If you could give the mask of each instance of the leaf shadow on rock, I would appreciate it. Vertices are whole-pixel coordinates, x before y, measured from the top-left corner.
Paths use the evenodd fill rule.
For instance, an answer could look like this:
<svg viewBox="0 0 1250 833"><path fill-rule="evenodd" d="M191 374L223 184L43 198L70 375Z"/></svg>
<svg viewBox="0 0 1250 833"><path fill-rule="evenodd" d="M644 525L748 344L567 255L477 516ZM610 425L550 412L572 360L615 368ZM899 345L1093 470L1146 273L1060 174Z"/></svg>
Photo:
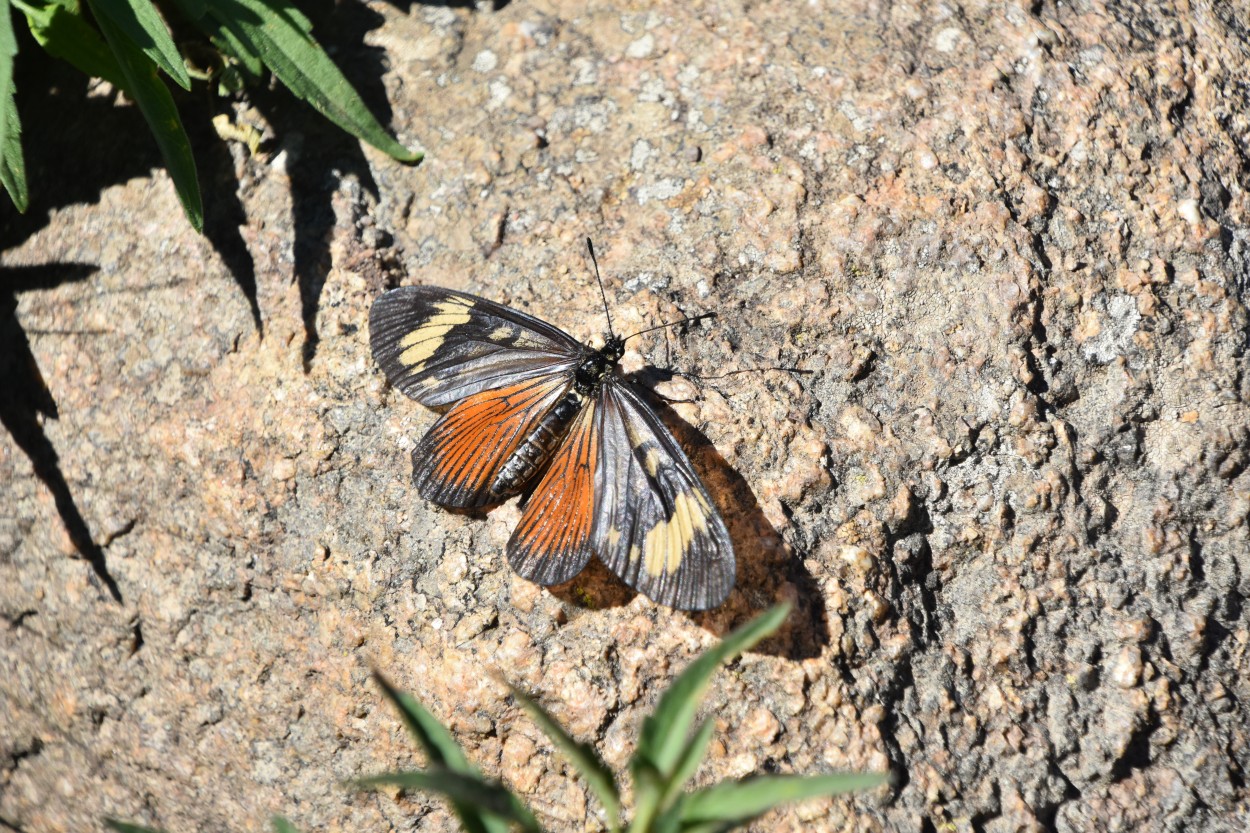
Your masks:
<svg viewBox="0 0 1250 833"><path fill-rule="evenodd" d="M80 263L61 263L25 267L0 267L0 392L0 422L29 459L35 474L51 492L58 512L74 547L89 564L112 598L120 604L123 600L120 589L108 569L103 548L95 542L60 467L57 452L44 431L40 418L57 419L59 410L38 366L27 335L16 314L18 292L52 288L64 283L82 281L93 275L98 267Z"/></svg>
<svg viewBox="0 0 1250 833"><path fill-rule="evenodd" d="M304 370L309 371L320 341L316 323L322 293L332 265L331 245L335 223L333 198L342 181L351 176L376 200L379 191L359 140L341 130L305 102L296 99L283 88L275 90L252 89L250 99L272 127L287 155L287 172L291 187L294 276L299 288L304 336L302 355ZM313 34L330 56L349 55L351 60L334 60L380 124L389 125L392 114L382 78L387 67L385 50L364 44L365 34L383 25L384 17L364 4L333 4L321 2L303 9L313 24Z"/></svg>
<svg viewBox="0 0 1250 833"><path fill-rule="evenodd" d="M57 210L68 205L98 203L105 188L148 175L165 164L138 108L118 106L114 95L98 94L93 82L67 64L44 53L28 35L19 30L21 45L15 72L30 199L29 211L20 215L7 198L0 198L0 249L14 248L50 224ZM226 264L247 299L259 332L260 323L255 270L239 230L244 220L230 156L211 128L211 114L203 97L185 94L172 84L196 158L205 206L205 235Z"/></svg>

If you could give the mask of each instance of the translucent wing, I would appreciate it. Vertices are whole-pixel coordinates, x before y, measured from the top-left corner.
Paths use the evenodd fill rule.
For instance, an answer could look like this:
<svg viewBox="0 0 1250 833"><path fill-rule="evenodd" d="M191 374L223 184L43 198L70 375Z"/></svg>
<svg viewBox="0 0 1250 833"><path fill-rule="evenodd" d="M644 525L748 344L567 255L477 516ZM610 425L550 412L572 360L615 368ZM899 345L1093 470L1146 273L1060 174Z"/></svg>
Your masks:
<svg viewBox="0 0 1250 833"><path fill-rule="evenodd" d="M595 467L598 461L599 429L596 401L591 399L577 416L539 483L527 499L521 519L508 544L508 558L513 569L521 576L539 584L550 585L568 581L582 570L592 553L592 533L595 503Z"/></svg>
<svg viewBox="0 0 1250 833"><path fill-rule="evenodd" d="M598 466L595 477L594 550L623 581L655 601L678 609L699 610L717 607L727 596L735 581L735 560L731 540L725 525L689 461L649 404L627 383L611 377L600 389Z"/></svg>
<svg viewBox="0 0 1250 833"><path fill-rule="evenodd" d="M413 479L423 497L441 505L454 508L474 508L500 502L518 491L525 483L503 491L496 488L495 480L507 460L572 384L572 373L550 374L518 381L502 388L493 388L473 394L455 403L430 429L413 451Z"/></svg>
<svg viewBox="0 0 1250 833"><path fill-rule="evenodd" d="M536 318L476 296L435 287L413 286L389 290L375 301L370 312L370 338L372 353L392 383L407 395L430 407L440 408L485 390L508 387L528 379L565 371L581 357L585 348L568 334Z"/></svg>

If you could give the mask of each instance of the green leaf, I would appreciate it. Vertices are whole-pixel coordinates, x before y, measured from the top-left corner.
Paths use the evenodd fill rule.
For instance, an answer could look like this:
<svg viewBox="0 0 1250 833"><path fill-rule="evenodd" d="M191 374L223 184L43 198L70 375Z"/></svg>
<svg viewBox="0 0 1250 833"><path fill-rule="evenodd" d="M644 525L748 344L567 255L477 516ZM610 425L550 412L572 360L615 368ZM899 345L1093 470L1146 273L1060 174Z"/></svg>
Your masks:
<svg viewBox="0 0 1250 833"><path fill-rule="evenodd" d="M681 791L694 775L702 761L714 729L714 723L710 720L706 720L699 726L690 742L682 750L681 754L665 787L659 805L662 813L672 806L673 802L681 796Z"/></svg>
<svg viewBox="0 0 1250 833"><path fill-rule="evenodd" d="M226 30L240 45L240 52L258 55L284 85L342 128L398 160L406 162L419 162L424 154L409 150L392 138L371 114L360 97L311 35L311 25L290 0L216 0L208 7L208 16L200 21L210 35L225 38L218 30ZM216 25L205 25L210 17Z"/></svg>
<svg viewBox="0 0 1250 833"><path fill-rule="evenodd" d="M9 95L0 103L4 121L3 135L0 139L0 181L19 212L24 213L29 205L24 157L21 144L21 131L19 118L13 94L11 90Z"/></svg>
<svg viewBox="0 0 1250 833"><path fill-rule="evenodd" d="M13 74L14 60L18 50L12 22L12 13L8 0L0 0L0 180L18 211L24 213L28 207L29 201L21 141L21 126L15 98L16 91Z"/></svg>
<svg viewBox="0 0 1250 833"><path fill-rule="evenodd" d="M155 6L148 0L86 0L98 24L104 29L106 21L114 31L114 35L104 34L111 41L124 38L167 74L185 90L190 90L191 82L184 62ZM113 43L114 52L118 47Z"/></svg>
<svg viewBox="0 0 1250 833"><path fill-rule="evenodd" d="M780 804L872 788L887 782L889 775L881 773L840 773L814 776L791 775L758 776L732 782L724 782L690 794L680 807L683 830L699 825L712 825L707 829L722 830L744 825Z"/></svg>
<svg viewBox="0 0 1250 833"><path fill-rule="evenodd" d="M189 141L170 93L158 76L155 64L141 51L108 19L99 17L97 21L116 59L125 79L125 88L134 98L150 127L164 158L186 216L198 233L203 231L203 213L197 179L196 168Z"/></svg>
<svg viewBox="0 0 1250 833"><path fill-rule="evenodd" d="M479 771L468 759L448 730L416 699L396 689L383 675L375 671L372 677L388 700L400 711L401 717L410 732L419 743L432 764L463 774L478 775Z"/></svg>
<svg viewBox="0 0 1250 833"><path fill-rule="evenodd" d="M720 643L703 654L678 676L661 698L654 712L644 721L637 750L631 763L647 760L666 780L670 777L686 743L698 704L710 683L711 676L721 664L749 649L777 629L789 614L790 608L787 603L774 607L729 635Z"/></svg>
<svg viewBox="0 0 1250 833"><path fill-rule="evenodd" d="M509 684L512 694L548 737L553 740L586 781L598 798L606 813L609 829L617 829L620 817L620 802L619 791L614 775L592 747L573 738L534 700L520 688Z"/></svg>
<svg viewBox="0 0 1250 833"><path fill-rule="evenodd" d="M652 824L659 810L661 801L665 793L665 778L648 760L640 758L636 753L630 764L633 778L634 796L634 811L628 830L632 833L653 833Z"/></svg>
<svg viewBox="0 0 1250 833"><path fill-rule="evenodd" d="M158 829L150 828L125 822L110 818L104 818L105 825L117 833L164 833Z"/></svg>
<svg viewBox="0 0 1250 833"><path fill-rule="evenodd" d="M75 3L70 0L13 0L13 4L23 12L33 36L46 52L69 63L89 77L104 79L119 89L125 89L125 83L120 68L99 32L86 21Z"/></svg>
<svg viewBox="0 0 1250 833"><path fill-rule="evenodd" d="M225 27L218 27L210 37L211 42L225 55L232 59L244 70L251 80L259 80L264 70L264 65L260 56L248 50L247 45L239 41Z"/></svg>
<svg viewBox="0 0 1250 833"><path fill-rule="evenodd" d="M396 708L409 731L421 746L432 766L468 777L480 779L481 773L468 759L448 730L426 709L413 697L396 689L389 681L375 670L372 676L385 696ZM505 833L507 828L500 820L482 815L474 803L463 803L453 799L453 807L465 828L472 833Z"/></svg>
<svg viewBox="0 0 1250 833"><path fill-rule="evenodd" d="M275 816L271 818L271 824L274 829L275 833L301 833L289 820L281 816Z"/></svg>
<svg viewBox="0 0 1250 833"><path fill-rule="evenodd" d="M441 794L456 804L472 805L485 812L504 820L518 824L529 833L541 833L541 829L532 813L519 799L501 785L478 776L459 773L440 767L433 767L424 771L404 771L388 773L361 779L354 782L363 787L392 786Z"/></svg>

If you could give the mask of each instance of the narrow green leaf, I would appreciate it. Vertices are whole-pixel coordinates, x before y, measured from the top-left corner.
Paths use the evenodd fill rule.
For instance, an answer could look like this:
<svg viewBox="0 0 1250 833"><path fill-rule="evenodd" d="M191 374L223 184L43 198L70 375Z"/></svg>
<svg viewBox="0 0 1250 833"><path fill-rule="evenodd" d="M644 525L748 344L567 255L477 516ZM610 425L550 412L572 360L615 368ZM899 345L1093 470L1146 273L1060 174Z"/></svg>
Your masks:
<svg viewBox="0 0 1250 833"><path fill-rule="evenodd" d="M227 29L213 24L210 39L217 48L236 62L247 74L253 81L258 80L264 71L264 65L260 56L252 52Z"/></svg>
<svg viewBox="0 0 1250 833"><path fill-rule="evenodd" d="M432 764L466 775L480 775L479 771L468 759L450 733L419 701L407 694L396 689L381 673L374 671L373 678L386 698L400 711L401 717L410 732L419 743Z"/></svg>
<svg viewBox="0 0 1250 833"><path fill-rule="evenodd" d="M186 215L197 232L203 232L203 213L194 159L189 141L170 93L159 77L154 63L141 51L107 18L97 18L97 22L116 59L125 79L125 89L133 96L155 137Z"/></svg>
<svg viewBox="0 0 1250 833"><path fill-rule="evenodd" d="M121 90L125 85L121 71L99 32L87 22L74 4L67 0L13 0L13 5L22 11L34 38L49 54L66 61L89 77L102 78Z"/></svg>
<svg viewBox="0 0 1250 833"><path fill-rule="evenodd" d="M12 12L8 0L0 0L0 181L19 212L24 213L29 204L24 158L21 142L21 128L20 119L16 106L16 90L13 73L14 61L18 48L12 21Z"/></svg>
<svg viewBox="0 0 1250 833"><path fill-rule="evenodd" d="M787 603L774 607L730 634L720 643L703 654L678 676L661 698L654 712L644 721L638 746L634 756L635 761L648 760L664 778L670 777L686 741L698 705L710 682L711 676L721 664L749 649L777 629L788 615L791 608Z"/></svg>
<svg viewBox="0 0 1250 833"><path fill-rule="evenodd" d="M521 689L509 683L512 694L548 737L553 740L586 781L598 798L606 813L609 829L614 830L619 826L620 814L620 801L619 790L614 775L592 747L573 738L540 705Z"/></svg>
<svg viewBox="0 0 1250 833"><path fill-rule="evenodd" d="M0 102L8 102L15 94L14 72L14 61L18 51L9 0L0 0ZM9 118L10 114L4 110L0 110L0 150L3 150L10 128Z"/></svg>
<svg viewBox="0 0 1250 833"><path fill-rule="evenodd" d="M630 764L633 778L634 796L634 810L628 829L629 833L652 833L652 824L659 810L661 800L665 792L664 787L665 780L661 773L652 765L650 761L640 757L636 753Z"/></svg>
<svg viewBox="0 0 1250 833"><path fill-rule="evenodd" d="M0 102L0 109L4 119L3 135L0 139L0 181L19 212L24 213L29 205L29 198L23 152L21 144L21 129L13 90Z"/></svg>
<svg viewBox="0 0 1250 833"><path fill-rule="evenodd" d="M724 782L690 794L680 807L683 826L710 823L728 823L732 826L744 825L780 804L872 788L887 782L889 775L882 773L839 773L813 776L792 775L756 776L733 782Z"/></svg>
<svg viewBox="0 0 1250 833"><path fill-rule="evenodd" d="M289 820L281 816L274 816L271 820L271 824L274 829L275 833L301 833Z"/></svg>
<svg viewBox="0 0 1250 833"><path fill-rule="evenodd" d="M125 822L110 818L105 818L104 823L106 826L117 833L164 833L158 829L150 828Z"/></svg>
<svg viewBox="0 0 1250 833"><path fill-rule="evenodd" d="M714 729L714 722L706 719L695 732L690 742L683 748L670 777L665 785L659 806L661 812L667 811L680 796L684 787L694 775L702 761Z"/></svg>
<svg viewBox="0 0 1250 833"><path fill-rule="evenodd" d="M391 786L441 794L455 803L472 805L485 812L504 820L518 824L529 833L541 833L541 829L531 811L515 796L500 784L477 776L454 772L439 766L422 771L402 771L381 774L355 781L361 787Z"/></svg>
<svg viewBox="0 0 1250 833"><path fill-rule="evenodd" d="M174 43L164 22L154 5L148 0L87 0L88 5L102 30L107 20L114 32L113 36L105 33L110 42L124 37L185 90L190 90L191 81L182 57Z"/></svg>
<svg viewBox="0 0 1250 833"><path fill-rule="evenodd" d="M424 154L409 150L392 138L371 114L360 97L311 35L311 25L290 0L216 0L209 8L209 14L241 43L245 51L258 55L284 85L342 128L400 161L419 162Z"/></svg>
<svg viewBox="0 0 1250 833"><path fill-rule="evenodd" d="M259 79L264 69L264 65L260 57L245 44L241 42L212 16L208 14L208 7L205 0L167 0L210 39L214 46L226 56L240 65L253 81Z"/></svg>
<svg viewBox="0 0 1250 833"><path fill-rule="evenodd" d="M421 746L432 766L472 778L481 778L480 772L468 759L448 730L426 709L413 697L396 689L383 675L374 670L373 677L385 697L395 706L409 731ZM464 803L453 799L453 809L469 833L505 833L507 826L498 819L483 815L474 803Z"/></svg>

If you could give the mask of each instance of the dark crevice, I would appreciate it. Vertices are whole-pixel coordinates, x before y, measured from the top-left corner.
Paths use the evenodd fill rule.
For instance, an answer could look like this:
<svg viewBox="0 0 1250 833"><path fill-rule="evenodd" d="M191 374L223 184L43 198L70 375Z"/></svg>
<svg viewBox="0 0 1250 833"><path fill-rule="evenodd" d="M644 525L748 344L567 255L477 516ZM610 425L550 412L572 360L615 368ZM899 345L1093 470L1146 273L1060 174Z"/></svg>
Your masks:
<svg viewBox="0 0 1250 833"><path fill-rule="evenodd" d="M11 616L4 616L8 621L10 629L16 630L22 627L28 618L38 615L39 611L32 609L24 609Z"/></svg>

